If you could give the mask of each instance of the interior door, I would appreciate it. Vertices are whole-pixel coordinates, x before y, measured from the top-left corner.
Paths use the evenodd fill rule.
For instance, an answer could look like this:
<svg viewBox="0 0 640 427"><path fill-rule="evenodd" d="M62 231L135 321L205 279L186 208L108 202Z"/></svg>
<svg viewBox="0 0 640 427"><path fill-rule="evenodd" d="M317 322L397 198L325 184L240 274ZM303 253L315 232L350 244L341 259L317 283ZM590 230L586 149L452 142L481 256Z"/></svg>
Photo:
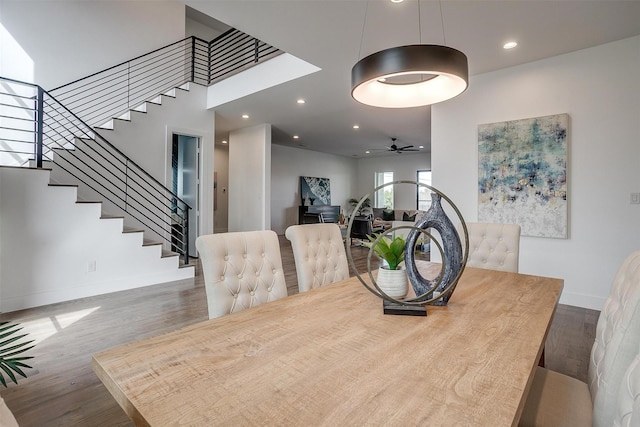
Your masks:
<svg viewBox="0 0 640 427"><path fill-rule="evenodd" d="M195 245L195 240L198 234L199 200L199 151L200 139L196 137L184 135L174 135L174 142L177 137L177 150L174 150L174 155L178 157L173 159L172 163L176 169L173 175L175 180L174 187L177 191L177 195L183 200L192 208L189 212L189 252L191 256L195 256L196 252Z"/></svg>

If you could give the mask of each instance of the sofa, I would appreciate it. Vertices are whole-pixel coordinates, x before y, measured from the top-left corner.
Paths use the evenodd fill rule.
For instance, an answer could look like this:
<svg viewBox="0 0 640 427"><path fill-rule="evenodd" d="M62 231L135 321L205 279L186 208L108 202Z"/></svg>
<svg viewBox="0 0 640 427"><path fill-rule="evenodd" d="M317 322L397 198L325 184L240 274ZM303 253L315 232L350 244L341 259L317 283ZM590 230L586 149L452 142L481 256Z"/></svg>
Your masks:
<svg viewBox="0 0 640 427"><path fill-rule="evenodd" d="M372 214L374 218L373 222L374 226L380 226L386 230L394 228L393 235L396 236L400 236L406 239L411 229L400 227L413 226L418 222L427 211L419 210L406 210L402 209L386 210L383 208L373 208ZM423 250L428 250L429 246L429 239L424 235L420 235L418 242L421 246Z"/></svg>
<svg viewBox="0 0 640 427"><path fill-rule="evenodd" d="M381 224L388 228L395 225L392 223L400 221L414 224L427 212L420 210L408 210L400 209L388 210L384 208L372 208L372 215L374 219L374 224Z"/></svg>

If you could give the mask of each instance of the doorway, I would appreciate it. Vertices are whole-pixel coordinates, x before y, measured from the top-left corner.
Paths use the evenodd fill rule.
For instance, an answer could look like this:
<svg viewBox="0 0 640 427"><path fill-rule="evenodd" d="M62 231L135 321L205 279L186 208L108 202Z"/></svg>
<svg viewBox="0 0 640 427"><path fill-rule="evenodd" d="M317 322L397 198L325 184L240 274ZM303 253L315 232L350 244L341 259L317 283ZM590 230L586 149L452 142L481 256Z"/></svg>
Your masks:
<svg viewBox="0 0 640 427"><path fill-rule="evenodd" d="M188 222L189 222L189 252L190 256L196 256L195 240L198 235L199 223L200 202L199 198L200 190L200 138L195 136L174 133L172 134L171 165L171 189L176 195L190 206Z"/></svg>

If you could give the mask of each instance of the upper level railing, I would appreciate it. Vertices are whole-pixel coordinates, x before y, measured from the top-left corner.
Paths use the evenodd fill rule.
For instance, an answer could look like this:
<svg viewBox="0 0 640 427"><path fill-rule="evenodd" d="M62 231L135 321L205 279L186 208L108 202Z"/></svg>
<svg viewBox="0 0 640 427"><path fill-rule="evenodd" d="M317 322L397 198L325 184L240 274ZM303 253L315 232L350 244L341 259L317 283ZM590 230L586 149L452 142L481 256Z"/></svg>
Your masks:
<svg viewBox="0 0 640 427"><path fill-rule="evenodd" d="M48 91L64 105L91 126L100 126L168 90L190 82L207 86L282 53L278 49L235 29L231 29L210 42L192 36L91 75Z"/></svg>
<svg viewBox="0 0 640 427"><path fill-rule="evenodd" d="M36 167L43 167L44 161L53 163L59 176L72 179L83 187L85 195L96 196L122 211L170 244L175 251L184 256L187 264L189 255L188 224L189 205L155 179L59 102L40 86L0 77L0 165L24 166L26 162L33 162Z"/></svg>

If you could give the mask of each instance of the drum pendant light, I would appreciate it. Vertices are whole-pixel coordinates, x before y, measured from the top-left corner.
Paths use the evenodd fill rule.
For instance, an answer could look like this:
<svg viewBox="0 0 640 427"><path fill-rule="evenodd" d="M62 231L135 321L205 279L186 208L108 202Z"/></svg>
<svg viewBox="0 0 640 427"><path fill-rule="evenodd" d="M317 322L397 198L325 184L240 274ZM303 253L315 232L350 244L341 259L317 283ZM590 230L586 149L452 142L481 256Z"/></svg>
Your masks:
<svg viewBox="0 0 640 427"><path fill-rule="evenodd" d="M386 108L403 108L429 105L450 99L462 93L468 86L468 64L466 54L447 46L424 44L417 44L390 48L370 55L357 62L352 69L351 76L352 88L351 95L357 101L367 105ZM421 6L418 0L418 11Z"/></svg>

